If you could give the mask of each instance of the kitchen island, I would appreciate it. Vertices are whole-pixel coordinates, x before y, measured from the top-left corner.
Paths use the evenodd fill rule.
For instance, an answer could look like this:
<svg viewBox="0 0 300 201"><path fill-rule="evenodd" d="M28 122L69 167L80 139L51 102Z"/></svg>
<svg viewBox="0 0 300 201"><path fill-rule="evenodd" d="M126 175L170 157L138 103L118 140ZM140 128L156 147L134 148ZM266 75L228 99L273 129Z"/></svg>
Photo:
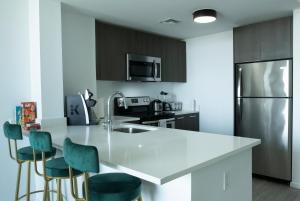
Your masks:
<svg viewBox="0 0 300 201"><path fill-rule="evenodd" d="M143 201L150 201L240 201L252 201L252 148L260 143L260 140L221 135L195 132L172 129L133 125L129 124L123 124L122 127L133 127L149 130L145 132L133 134L113 131L109 132L101 126L91 126L45 127L42 129L51 132L53 143L58 149L62 149L65 137L69 137L76 143L95 146L98 148L101 166L101 173L121 171L142 179L143 183Z"/></svg>

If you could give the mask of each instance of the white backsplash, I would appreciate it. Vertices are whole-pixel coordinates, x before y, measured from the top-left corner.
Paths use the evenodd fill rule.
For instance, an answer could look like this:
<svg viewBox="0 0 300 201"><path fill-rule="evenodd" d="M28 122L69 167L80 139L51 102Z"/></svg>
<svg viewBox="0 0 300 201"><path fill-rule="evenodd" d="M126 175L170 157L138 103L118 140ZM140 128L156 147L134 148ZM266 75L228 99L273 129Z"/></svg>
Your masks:
<svg viewBox="0 0 300 201"><path fill-rule="evenodd" d="M177 99L173 91L174 87L174 83L150 82L145 83L143 82L135 82L107 81L97 81L97 86L98 104L97 113L101 116L105 115L106 111L103 109L106 108L107 103L106 103L108 98L113 92L117 91L121 91L126 97L143 96L149 96L152 98L157 99L155 98L160 99L162 100L162 96L160 94L161 90L170 93L167 97L167 101L176 101Z"/></svg>
<svg viewBox="0 0 300 201"><path fill-rule="evenodd" d="M138 82L129 82L109 81L97 81L97 90L98 98L103 98L107 99L112 93L116 91L120 91L123 92L126 97L141 96L149 96L152 98L156 98L161 99L160 92L164 91L169 93L168 98L168 100L172 99L172 100L176 99L176 98L173 91L174 87L174 84L172 83L146 82L148 83Z"/></svg>

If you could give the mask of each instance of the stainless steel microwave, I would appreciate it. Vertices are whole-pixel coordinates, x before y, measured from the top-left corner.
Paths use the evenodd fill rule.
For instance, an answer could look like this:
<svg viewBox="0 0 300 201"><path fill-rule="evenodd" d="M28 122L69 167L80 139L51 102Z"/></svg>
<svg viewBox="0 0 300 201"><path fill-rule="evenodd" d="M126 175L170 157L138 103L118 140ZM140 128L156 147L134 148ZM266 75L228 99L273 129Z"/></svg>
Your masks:
<svg viewBox="0 0 300 201"><path fill-rule="evenodd" d="M130 81L142 81L157 82L161 81L161 58L155 57L145 56L133 54L127 54L127 80Z"/></svg>

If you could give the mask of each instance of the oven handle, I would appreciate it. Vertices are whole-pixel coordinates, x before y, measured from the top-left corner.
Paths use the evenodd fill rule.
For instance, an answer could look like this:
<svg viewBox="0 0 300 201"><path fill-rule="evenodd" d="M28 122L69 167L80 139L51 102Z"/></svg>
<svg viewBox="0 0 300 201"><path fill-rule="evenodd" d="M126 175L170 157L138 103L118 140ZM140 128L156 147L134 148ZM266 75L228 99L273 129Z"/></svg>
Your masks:
<svg viewBox="0 0 300 201"><path fill-rule="evenodd" d="M159 123L159 120L156 120L152 121L145 121L140 124L147 125L148 124ZM163 119L167 121L165 122L170 122L175 121L175 118L171 118L167 119ZM161 120L163 120L162 118Z"/></svg>
<svg viewBox="0 0 300 201"><path fill-rule="evenodd" d="M169 118L171 119L166 119L166 125L167 123L166 127L169 128L175 128L175 118Z"/></svg>
<svg viewBox="0 0 300 201"><path fill-rule="evenodd" d="M156 123L160 122L157 120L154 121L145 121L141 123L144 125L146 125Z"/></svg>

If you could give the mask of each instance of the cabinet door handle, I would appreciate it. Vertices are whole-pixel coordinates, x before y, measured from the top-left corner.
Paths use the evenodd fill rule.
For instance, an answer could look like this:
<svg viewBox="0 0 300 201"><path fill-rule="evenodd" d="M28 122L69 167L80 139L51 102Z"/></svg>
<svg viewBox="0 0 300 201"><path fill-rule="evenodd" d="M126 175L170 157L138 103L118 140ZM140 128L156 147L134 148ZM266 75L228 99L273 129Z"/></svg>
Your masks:
<svg viewBox="0 0 300 201"><path fill-rule="evenodd" d="M197 118L195 117L197 116L194 115L190 116L190 118Z"/></svg>
<svg viewBox="0 0 300 201"><path fill-rule="evenodd" d="M184 119L184 117L179 117L176 119L180 120Z"/></svg>

